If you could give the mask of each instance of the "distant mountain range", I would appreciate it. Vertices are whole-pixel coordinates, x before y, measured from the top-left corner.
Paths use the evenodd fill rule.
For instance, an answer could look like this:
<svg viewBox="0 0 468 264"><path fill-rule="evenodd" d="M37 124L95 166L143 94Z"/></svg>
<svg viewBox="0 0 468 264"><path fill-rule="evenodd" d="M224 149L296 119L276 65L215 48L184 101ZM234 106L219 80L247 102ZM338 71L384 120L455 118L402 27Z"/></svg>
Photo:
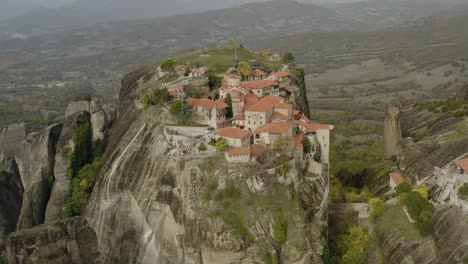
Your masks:
<svg viewBox="0 0 468 264"><path fill-rule="evenodd" d="M195 5L193 0L175 0L162 2L161 0L81 0L56 8L37 8L30 12L0 22L0 32L20 33L29 35L71 30L109 22L152 19L180 14L187 14L166 19L148 21L147 24L171 21L184 27L183 23L190 22L186 27L197 25L198 29L218 27L225 28L232 26L241 26L250 31L255 27L260 31L268 31L278 29L292 28L292 32L340 31L347 30L363 31L388 27L422 16L441 15L463 15L468 13L468 0L374 0L355 2L336 0L336 4L327 4L322 0L277 0L273 1L263 0L255 0L262 3L254 3L241 5L254 0L197 0ZM189 14L208 10L215 10L197 14ZM312 3L321 3L320 7Z"/></svg>

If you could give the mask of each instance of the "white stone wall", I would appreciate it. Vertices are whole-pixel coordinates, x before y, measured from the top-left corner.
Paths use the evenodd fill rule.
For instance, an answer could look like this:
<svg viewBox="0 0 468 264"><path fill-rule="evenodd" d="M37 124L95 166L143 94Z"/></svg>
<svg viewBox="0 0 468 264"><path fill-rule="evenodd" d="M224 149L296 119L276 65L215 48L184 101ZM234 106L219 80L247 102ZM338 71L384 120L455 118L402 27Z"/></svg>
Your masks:
<svg viewBox="0 0 468 264"><path fill-rule="evenodd" d="M250 154L239 155L229 156L227 152L225 152L225 156L228 162L233 163L249 162L250 160Z"/></svg>
<svg viewBox="0 0 468 264"><path fill-rule="evenodd" d="M259 127L265 125L268 120L270 119L272 112L273 111L267 112L252 112L246 111L245 114L245 125L247 130L253 131Z"/></svg>
<svg viewBox="0 0 468 264"><path fill-rule="evenodd" d="M245 147L250 145L250 137L248 136L242 139L236 138L224 137L227 141L230 147L238 148L239 147ZM216 135L215 138L216 140L222 137L223 136Z"/></svg>
<svg viewBox="0 0 468 264"><path fill-rule="evenodd" d="M324 163L328 164L329 162L330 133L330 129L318 129L316 133L316 137L317 141L320 146L321 154L321 162Z"/></svg>

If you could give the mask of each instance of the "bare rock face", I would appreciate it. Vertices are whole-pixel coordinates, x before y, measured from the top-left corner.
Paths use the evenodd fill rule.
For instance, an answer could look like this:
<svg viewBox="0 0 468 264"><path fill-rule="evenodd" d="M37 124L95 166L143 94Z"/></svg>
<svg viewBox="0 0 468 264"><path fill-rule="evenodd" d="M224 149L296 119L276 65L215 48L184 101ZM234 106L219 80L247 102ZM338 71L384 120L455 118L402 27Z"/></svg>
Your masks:
<svg viewBox="0 0 468 264"><path fill-rule="evenodd" d="M108 126L109 120L107 112L104 109L99 100L95 99L89 101L84 100L80 101L72 102L67 106L65 113L65 117L66 117L82 112L87 112L91 114L91 121L93 133L93 141L102 140L104 139L104 131Z"/></svg>
<svg viewBox="0 0 468 264"><path fill-rule="evenodd" d="M13 124L5 128L0 130L0 150L7 156L12 157L18 146L22 141L26 139L27 131L26 124L22 123Z"/></svg>
<svg viewBox="0 0 468 264"><path fill-rule="evenodd" d="M461 263L463 258L468 257L468 216L463 214L463 212L460 208L452 206L439 206L434 213L434 238L438 249L439 263Z"/></svg>
<svg viewBox="0 0 468 264"><path fill-rule="evenodd" d="M31 228L44 222L45 212L50 193L50 182L54 179L53 170L55 154L55 149L62 127L60 124L55 124L38 133L30 134L27 139L19 147L15 157L24 190L23 201L17 227L21 229Z"/></svg>
<svg viewBox="0 0 468 264"><path fill-rule="evenodd" d="M76 113L62 120L63 126L55 148L55 154L53 168L54 181L45 213L45 218L44 223L48 224L55 220L61 219L61 212L67 201L67 192L69 184L69 181L67 177L67 170L69 166L69 154L74 150L73 133L74 130L89 120L89 113L85 112Z"/></svg>
<svg viewBox="0 0 468 264"><path fill-rule="evenodd" d="M452 101L468 101L468 85L466 85L460 89L457 93L451 100Z"/></svg>
<svg viewBox="0 0 468 264"><path fill-rule="evenodd" d="M0 222L0 226L3 226L5 229L5 233L7 234L14 231L16 226L21 209L22 202L23 188L17 165L14 159L6 157L1 151L0 153Z"/></svg>
<svg viewBox="0 0 468 264"><path fill-rule="evenodd" d="M384 154L386 158L390 158L398 153L397 149L401 139L400 118L400 105L394 101L387 109L386 111L384 125Z"/></svg>
<svg viewBox="0 0 468 264"><path fill-rule="evenodd" d="M17 232L10 235L5 244L7 261L11 264L60 264L64 263L79 264L94 264L100 263L100 256L95 233L87 224L83 219L78 217L54 223L52 226L41 225L34 228Z"/></svg>

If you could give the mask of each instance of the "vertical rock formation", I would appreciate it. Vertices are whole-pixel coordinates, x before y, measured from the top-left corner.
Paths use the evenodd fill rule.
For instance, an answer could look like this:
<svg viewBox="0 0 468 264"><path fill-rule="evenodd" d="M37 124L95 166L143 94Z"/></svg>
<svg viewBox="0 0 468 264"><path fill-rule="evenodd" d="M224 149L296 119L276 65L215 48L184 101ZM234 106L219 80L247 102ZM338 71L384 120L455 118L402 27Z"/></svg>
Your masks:
<svg viewBox="0 0 468 264"><path fill-rule="evenodd" d="M77 113L85 111L91 114L91 120L93 132L93 141L102 140L104 139L104 131L107 127L109 120L108 115L101 104L99 100L93 99L94 100L87 101L85 100L73 102L68 105L64 115L67 117Z"/></svg>
<svg viewBox="0 0 468 264"><path fill-rule="evenodd" d="M386 111L384 125L384 154L386 158L390 158L393 156L398 154L397 148L399 143L401 139L400 116L401 112L400 111L400 106L397 102L393 102L389 106Z"/></svg>
<svg viewBox="0 0 468 264"><path fill-rule="evenodd" d="M14 159L6 157L1 151L0 153L0 222L0 226L3 226L6 234L14 231L21 211L23 189L17 165Z"/></svg>
<svg viewBox="0 0 468 264"><path fill-rule="evenodd" d="M19 230L29 228L44 223L45 212L50 193L51 185L54 179L53 171L56 145L62 128L61 124L55 124L38 133L30 134L27 139L20 145L18 150L15 155L15 159L18 165L18 169L21 176L22 184L24 188L23 202L17 226Z"/></svg>
<svg viewBox="0 0 468 264"><path fill-rule="evenodd" d="M65 263L76 264L95 264L100 263L100 256L95 233L87 224L83 219L78 217L66 220L62 222L58 222L51 226L42 225L34 228L14 233L6 240L6 258L9 264L14 264L30 263L41 264L61 264Z"/></svg>
<svg viewBox="0 0 468 264"><path fill-rule="evenodd" d="M48 201L46 210L44 223L50 223L61 218L61 212L66 204L69 181L67 177L67 171L69 167L69 154L74 151L73 131L81 125L89 121L90 117L89 112L83 112L79 113L76 113L70 116L65 117L62 121L63 127L57 142L54 160L53 173L55 179L52 188L49 201Z"/></svg>

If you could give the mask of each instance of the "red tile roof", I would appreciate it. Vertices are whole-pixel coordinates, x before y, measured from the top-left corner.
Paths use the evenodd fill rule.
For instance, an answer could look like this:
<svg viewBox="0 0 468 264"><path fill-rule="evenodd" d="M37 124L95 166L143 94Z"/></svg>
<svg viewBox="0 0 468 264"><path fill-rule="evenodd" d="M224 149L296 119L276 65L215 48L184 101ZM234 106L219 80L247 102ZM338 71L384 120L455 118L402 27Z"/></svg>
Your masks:
<svg viewBox="0 0 468 264"><path fill-rule="evenodd" d="M248 109L259 102L260 101L258 97L252 93L249 93L249 94L245 99L244 109Z"/></svg>
<svg viewBox="0 0 468 264"><path fill-rule="evenodd" d="M287 121L291 119L290 117L284 114L277 112L273 112L273 114L271 116L270 120L276 120Z"/></svg>
<svg viewBox="0 0 468 264"><path fill-rule="evenodd" d="M241 76L240 76L236 74L228 73L224 73L224 78L227 79L241 79Z"/></svg>
<svg viewBox="0 0 468 264"><path fill-rule="evenodd" d="M275 104L275 109L293 110L291 109L293 109L293 106L290 104L285 103L281 103L276 105Z"/></svg>
<svg viewBox="0 0 468 264"><path fill-rule="evenodd" d="M247 147L241 147L239 148L235 148L227 150L226 153L230 156L234 156L245 155L250 154L250 149Z"/></svg>
<svg viewBox="0 0 468 264"><path fill-rule="evenodd" d="M303 121L299 120L298 122L297 120L297 124L302 127L306 128L307 133L308 132L312 132L313 133L320 129L330 129L330 125L326 124L325 124L307 123Z"/></svg>
<svg viewBox="0 0 468 264"><path fill-rule="evenodd" d="M241 113L233 117L233 120L237 120L240 121L245 120L245 113Z"/></svg>
<svg viewBox="0 0 468 264"><path fill-rule="evenodd" d="M254 112L267 112L272 110L276 104L280 103L280 99L278 97L274 96L266 96L261 99L260 102L259 102L248 108L247 107L245 111Z"/></svg>
<svg viewBox="0 0 468 264"><path fill-rule="evenodd" d="M233 138L242 139L248 136L251 133L247 130L245 130L237 128L225 128L218 130L216 133L216 135L223 137Z"/></svg>
<svg viewBox="0 0 468 264"><path fill-rule="evenodd" d="M187 100L187 104L191 106L199 106L204 108L210 110L214 108L219 109L224 109L228 107L228 106L224 101L223 99L220 99L216 101L214 101L207 99L200 99L190 98Z"/></svg>
<svg viewBox="0 0 468 264"><path fill-rule="evenodd" d="M253 158L257 158L261 156L263 154L268 151L271 151L271 149L265 146L256 144L252 144L250 147L250 151L251 155Z"/></svg>
<svg viewBox="0 0 468 264"><path fill-rule="evenodd" d="M410 183L408 179L402 174L397 172L393 172L389 174L391 179L396 185L397 186L401 184L407 182L405 183Z"/></svg>
<svg viewBox="0 0 468 264"><path fill-rule="evenodd" d="M265 76L268 74L262 71L257 69L257 70L252 71L251 75L255 77L258 77Z"/></svg>
<svg viewBox="0 0 468 264"><path fill-rule="evenodd" d="M254 133L264 133L262 132L268 133L283 134L285 133L292 128L293 124L290 122L280 122L278 123L270 123L260 127L255 130Z"/></svg>
<svg viewBox="0 0 468 264"><path fill-rule="evenodd" d="M274 73L274 75L280 78L288 77L290 74L287 72L281 71L277 71L279 72Z"/></svg>
<svg viewBox="0 0 468 264"><path fill-rule="evenodd" d="M270 87L279 85L278 84L278 82L273 80L256 80L258 81L245 82L241 84L242 87L248 89L264 89Z"/></svg>
<svg viewBox="0 0 468 264"><path fill-rule="evenodd" d="M468 158L460 160L454 162L456 166L460 167L461 168L462 168L465 173L468 173Z"/></svg>
<svg viewBox="0 0 468 264"><path fill-rule="evenodd" d="M189 67L186 65L179 65L175 66L175 68L176 71L182 70L185 70Z"/></svg>

